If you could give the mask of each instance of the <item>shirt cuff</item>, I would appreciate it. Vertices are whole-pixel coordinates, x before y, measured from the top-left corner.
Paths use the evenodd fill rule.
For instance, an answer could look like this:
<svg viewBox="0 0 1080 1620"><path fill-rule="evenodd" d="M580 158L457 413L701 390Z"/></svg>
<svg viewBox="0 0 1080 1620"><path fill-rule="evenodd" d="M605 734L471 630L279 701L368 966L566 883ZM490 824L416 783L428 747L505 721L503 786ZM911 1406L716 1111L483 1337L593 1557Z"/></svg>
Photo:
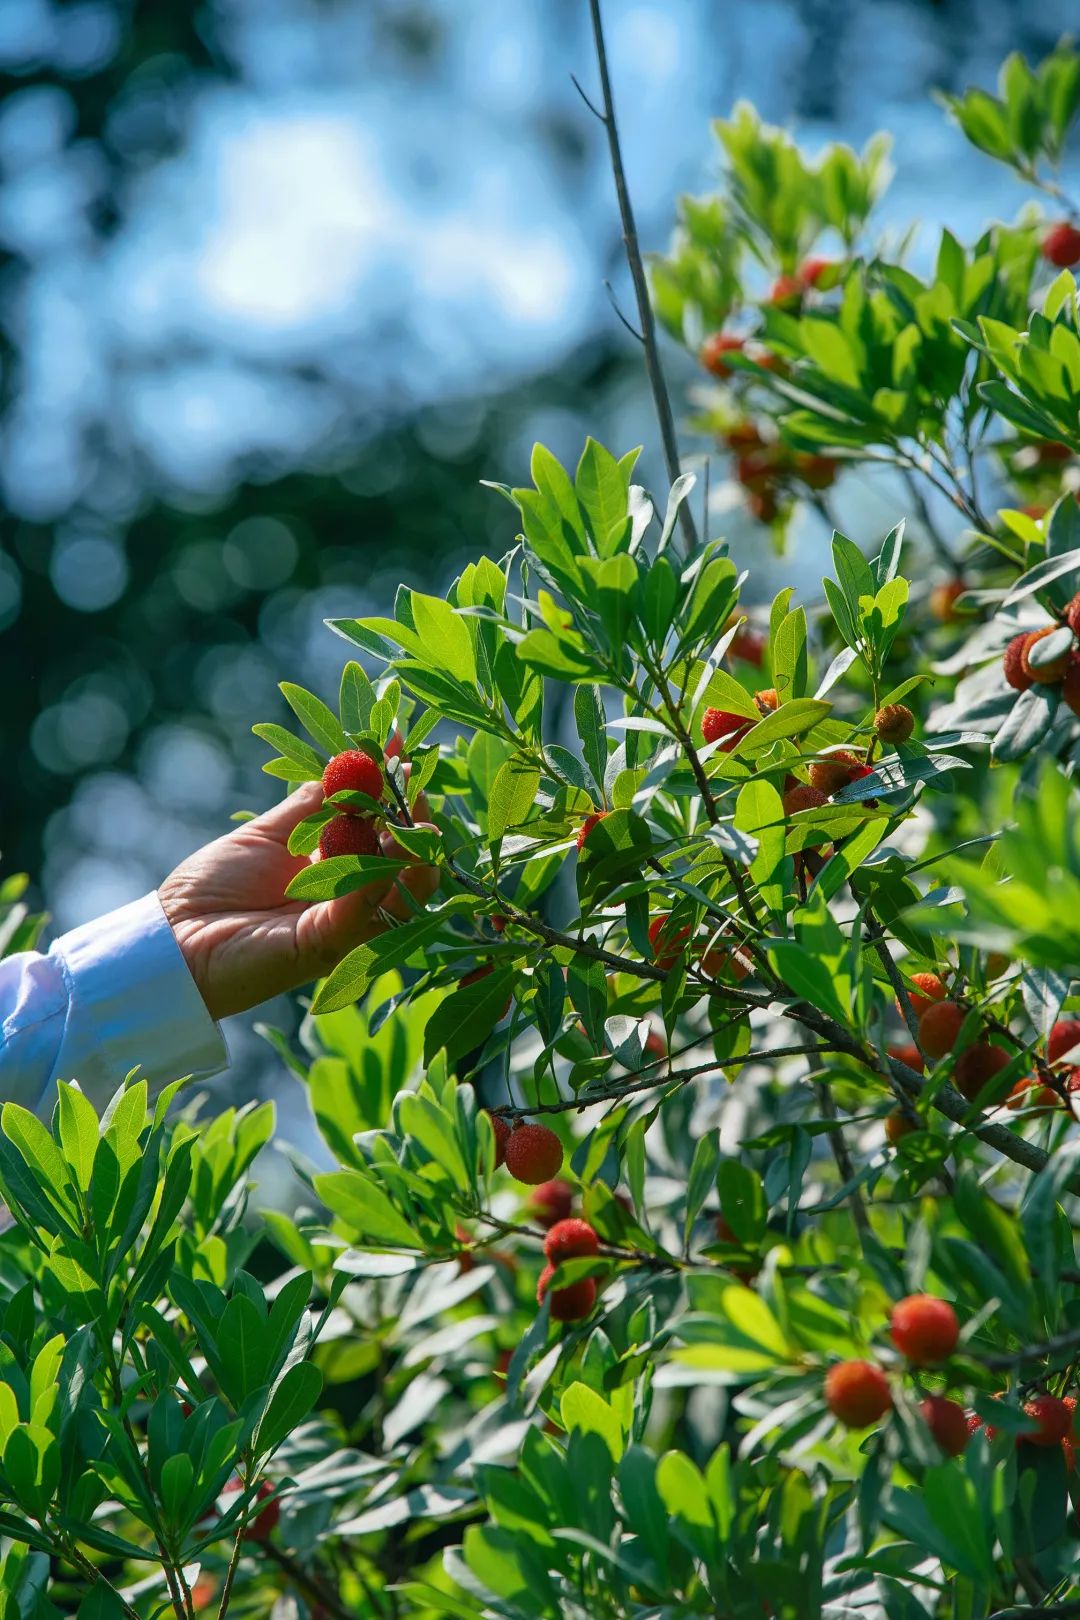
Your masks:
<svg viewBox="0 0 1080 1620"><path fill-rule="evenodd" d="M228 1052L220 1027L210 1016L155 892L67 933L54 942L51 953L59 957L68 987L72 1013L82 1027L84 1050L88 1034L94 1050L95 1090L102 1083L102 1105L118 1089L131 1069L139 1067L154 1086L189 1076L207 1077L228 1066ZM83 1075L79 1077L83 1089L89 1091Z"/></svg>

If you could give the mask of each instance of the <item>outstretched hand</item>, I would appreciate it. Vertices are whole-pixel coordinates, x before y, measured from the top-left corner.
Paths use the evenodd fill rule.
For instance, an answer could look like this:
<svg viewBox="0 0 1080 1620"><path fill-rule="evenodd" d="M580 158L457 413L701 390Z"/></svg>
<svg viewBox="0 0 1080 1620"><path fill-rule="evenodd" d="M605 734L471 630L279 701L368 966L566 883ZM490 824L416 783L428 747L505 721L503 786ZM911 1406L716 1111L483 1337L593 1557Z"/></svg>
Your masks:
<svg viewBox="0 0 1080 1620"><path fill-rule="evenodd" d="M319 808L323 797L320 783L306 783L275 807L202 848L180 864L162 884L158 895L189 969L214 1020L242 1011L328 973L351 949L385 930L389 923L381 913L404 919L411 913L408 895L424 904L439 882L436 869L413 862L384 879L337 899L311 903L284 898L289 881L308 865L308 858L288 852L289 835L303 818ZM408 860L388 831L380 839L384 853Z"/></svg>

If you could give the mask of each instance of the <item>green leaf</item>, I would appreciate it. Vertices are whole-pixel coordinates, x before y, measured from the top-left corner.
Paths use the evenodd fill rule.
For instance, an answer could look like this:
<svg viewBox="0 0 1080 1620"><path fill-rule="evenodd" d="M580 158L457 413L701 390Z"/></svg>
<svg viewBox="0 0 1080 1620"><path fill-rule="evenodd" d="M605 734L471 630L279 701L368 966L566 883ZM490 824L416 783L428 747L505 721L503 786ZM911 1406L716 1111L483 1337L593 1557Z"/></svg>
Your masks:
<svg viewBox="0 0 1080 1620"><path fill-rule="evenodd" d="M82 1092L61 1080L58 1085L59 1103L59 1131L61 1148L79 1189L84 1192L89 1189L99 1140L99 1126L98 1117L92 1105Z"/></svg>
<svg viewBox="0 0 1080 1620"><path fill-rule="evenodd" d="M476 661L467 621L442 599L412 591L410 600L423 663L446 671L457 680L471 687L476 683Z"/></svg>
<svg viewBox="0 0 1080 1620"><path fill-rule="evenodd" d="M492 785L487 808L487 840L492 843L502 838L508 828L518 826L527 820L535 804L541 774L524 756L516 755L501 766Z"/></svg>
<svg viewBox="0 0 1080 1620"><path fill-rule="evenodd" d="M257 1456L263 1456L277 1447L302 1423L314 1406L322 1390L324 1376L311 1362L301 1362L289 1367L278 1382L266 1412L258 1426L253 1443Z"/></svg>
<svg viewBox="0 0 1080 1620"><path fill-rule="evenodd" d="M332 755L349 750L349 741L337 718L325 703L301 687L288 682L282 682L279 689L312 738Z"/></svg>
<svg viewBox="0 0 1080 1620"><path fill-rule="evenodd" d="M576 729L582 746L584 760L602 797L608 750L606 730L606 717L601 690L597 686L580 685L575 688L573 703Z"/></svg>
<svg viewBox="0 0 1080 1620"><path fill-rule="evenodd" d="M269 743L288 761L300 768L303 774L297 780L321 779L326 763L313 749L282 727L272 723L259 723L252 726L253 733L261 739Z"/></svg>
<svg viewBox="0 0 1080 1620"><path fill-rule="evenodd" d="M629 537L628 497L629 479L613 456L595 440L588 437L576 471L575 488L584 510L600 558L610 557Z"/></svg>
<svg viewBox="0 0 1080 1620"><path fill-rule="evenodd" d="M618 1462L623 1455L626 1439L621 1422L612 1406L593 1390L581 1382L574 1382L561 1394L560 1413L563 1425L567 1430L596 1434L606 1445L614 1462Z"/></svg>
<svg viewBox="0 0 1080 1620"><path fill-rule="evenodd" d="M512 966L502 965L469 984L460 986L440 1004L430 1016L425 1030L424 1059L428 1065L440 1049L445 1049L448 1064L453 1065L460 1057L483 1045L491 1031L505 1014L517 976Z"/></svg>
<svg viewBox="0 0 1080 1620"><path fill-rule="evenodd" d="M316 1193L332 1211L346 1222L358 1241L367 1241L374 1247L388 1246L397 1248L416 1249L423 1247L418 1235L401 1216L387 1197L368 1176L359 1170L347 1169L315 1175L312 1184Z"/></svg>

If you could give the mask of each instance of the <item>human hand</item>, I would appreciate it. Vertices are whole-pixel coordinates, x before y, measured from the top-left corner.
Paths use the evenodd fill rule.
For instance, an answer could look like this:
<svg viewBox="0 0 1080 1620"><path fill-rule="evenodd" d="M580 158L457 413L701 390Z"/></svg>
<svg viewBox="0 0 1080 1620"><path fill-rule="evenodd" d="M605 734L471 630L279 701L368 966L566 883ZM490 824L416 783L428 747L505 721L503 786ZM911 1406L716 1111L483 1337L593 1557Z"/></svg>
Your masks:
<svg viewBox="0 0 1080 1620"><path fill-rule="evenodd" d="M320 783L305 784L275 807L198 850L176 868L160 887L159 897L189 969L212 1017L216 1020L244 1010L327 974L351 949L385 930L389 924L379 913L403 919L411 914L405 888L417 902L426 903L438 884L437 870L417 863L340 898L314 903L284 899L284 891L294 876L308 866L308 857L289 854L288 837L296 825L323 803ZM406 859L388 830L379 839L385 853ZM422 816L427 807L418 799L416 810Z"/></svg>

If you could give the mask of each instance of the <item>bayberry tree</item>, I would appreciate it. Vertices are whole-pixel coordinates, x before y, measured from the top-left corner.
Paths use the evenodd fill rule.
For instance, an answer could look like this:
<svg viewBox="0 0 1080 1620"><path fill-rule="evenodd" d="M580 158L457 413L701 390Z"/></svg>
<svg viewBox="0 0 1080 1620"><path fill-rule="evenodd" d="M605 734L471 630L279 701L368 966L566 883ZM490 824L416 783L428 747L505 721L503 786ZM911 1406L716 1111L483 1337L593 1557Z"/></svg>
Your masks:
<svg viewBox="0 0 1080 1620"><path fill-rule="evenodd" d="M1072 777L1080 751L1080 437L1075 214L1055 174L1080 101L1080 57L1064 44L1036 69L1011 58L996 97L975 90L949 103L962 132L1053 200L967 245L943 231L932 273L919 276L874 230L886 143L809 158L745 107L718 128L725 164L716 196L684 202L673 253L652 266L654 310L711 376L693 417L779 540L800 503L827 517L838 484L873 463L898 503L889 533L831 536L820 600L785 590L761 609L679 452L629 207L595 2L602 124L609 139L671 488L657 497L634 482L635 455L587 442L573 471L537 446L526 485L506 488L507 550L471 562L443 596L402 589L388 615L331 623L352 648L334 704L284 683L304 738L277 718L255 728L276 751L266 770L291 785L321 780L321 807L297 801L291 898L315 903L395 880L408 855L438 872L426 905L404 886L382 932L349 955L315 991L298 1045L266 1032L307 1093L333 1169L298 1163L308 1208L241 1221L248 1146L268 1129L261 1115L170 1126L130 1084L101 1123L65 1090L51 1135L7 1108L0 1176L19 1228L7 1244L0 1413L11 1614L51 1614L75 1590L91 1615L193 1613L202 1582L217 1612L324 1614L594 1617L1068 1614L1080 1601L1073 1422L1080 1337L1076 1088L1080 1077L1080 852ZM270 1308L246 1263L260 1234L279 1256ZM143 1165L140 1200L117 1221L117 1160Z"/></svg>

